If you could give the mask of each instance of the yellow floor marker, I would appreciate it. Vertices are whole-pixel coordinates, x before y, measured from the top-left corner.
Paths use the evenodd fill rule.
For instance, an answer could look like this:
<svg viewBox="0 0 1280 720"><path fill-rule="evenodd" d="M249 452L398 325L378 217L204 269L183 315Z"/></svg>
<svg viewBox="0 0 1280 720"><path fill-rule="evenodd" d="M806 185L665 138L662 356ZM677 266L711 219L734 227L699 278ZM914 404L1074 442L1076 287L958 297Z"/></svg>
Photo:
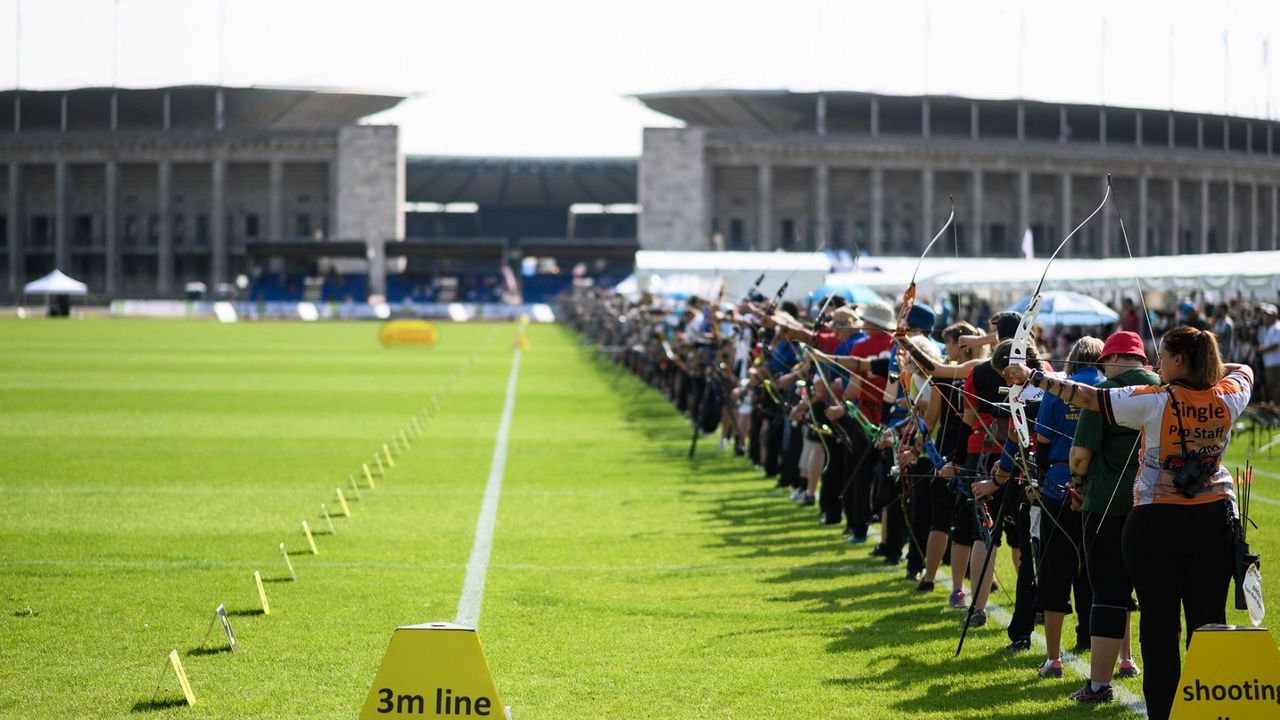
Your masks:
<svg viewBox="0 0 1280 720"><path fill-rule="evenodd" d="M394 468L395 464L394 459L390 450L387 444L383 443L382 447L384 452L386 456L389 467Z"/></svg>
<svg viewBox="0 0 1280 720"><path fill-rule="evenodd" d="M344 516L349 518L351 516L348 505L343 492L342 488L336 488L337 499Z"/></svg>
<svg viewBox="0 0 1280 720"><path fill-rule="evenodd" d="M189 706L194 706L196 701L188 679L176 649L172 649L168 657L170 663L176 675L185 699Z"/></svg>
<svg viewBox="0 0 1280 720"><path fill-rule="evenodd" d="M320 506L323 518L326 520L327 526L331 535L336 535L336 530L333 524L329 513L326 504L322 503Z"/></svg>
<svg viewBox="0 0 1280 720"><path fill-rule="evenodd" d="M313 555L318 555L319 553L318 548L315 542L307 521L303 520L302 523L302 529L306 537Z"/></svg>
<svg viewBox="0 0 1280 720"><path fill-rule="evenodd" d="M1202 718L1229 718L1233 720L1261 720L1275 717L1280 699L1280 656L1269 632L1264 628L1206 625L1195 632L1183 664L1181 678L1176 692L1170 720L1198 720Z"/></svg>
<svg viewBox="0 0 1280 720"><path fill-rule="evenodd" d="M370 489L377 489L375 484L368 463L363 463L362 467L365 478Z"/></svg>
<svg viewBox="0 0 1280 720"><path fill-rule="evenodd" d="M363 720L391 716L446 717L501 717L504 709L488 667L478 635L475 630L446 622L396 627L359 717Z"/></svg>
<svg viewBox="0 0 1280 720"><path fill-rule="evenodd" d="M280 543L279 549L289 571L291 580L296 582L298 578L287 551L284 543Z"/></svg>
<svg viewBox="0 0 1280 720"><path fill-rule="evenodd" d="M260 599L264 615L270 615L270 610L269 605L260 573L259 571L255 571L253 575L256 586Z"/></svg>

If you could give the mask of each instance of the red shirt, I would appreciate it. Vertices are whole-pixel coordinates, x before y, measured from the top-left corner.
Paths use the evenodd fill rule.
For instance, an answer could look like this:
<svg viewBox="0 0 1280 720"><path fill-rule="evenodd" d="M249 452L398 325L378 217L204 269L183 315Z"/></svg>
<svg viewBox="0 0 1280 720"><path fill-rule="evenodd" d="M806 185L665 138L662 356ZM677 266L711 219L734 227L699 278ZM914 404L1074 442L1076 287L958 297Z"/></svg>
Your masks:
<svg viewBox="0 0 1280 720"><path fill-rule="evenodd" d="M881 420L881 413L884 402L884 392L888 379L863 373L857 373L862 381L861 391L855 402L864 415L873 423L879 424ZM872 331L867 338L855 344L850 351L850 355L863 358L875 358L887 355L894 344L892 335L886 332Z"/></svg>
<svg viewBox="0 0 1280 720"><path fill-rule="evenodd" d="M826 331L817 333L813 337L812 345L822 352L828 354L834 354L837 348L841 343L834 332Z"/></svg>

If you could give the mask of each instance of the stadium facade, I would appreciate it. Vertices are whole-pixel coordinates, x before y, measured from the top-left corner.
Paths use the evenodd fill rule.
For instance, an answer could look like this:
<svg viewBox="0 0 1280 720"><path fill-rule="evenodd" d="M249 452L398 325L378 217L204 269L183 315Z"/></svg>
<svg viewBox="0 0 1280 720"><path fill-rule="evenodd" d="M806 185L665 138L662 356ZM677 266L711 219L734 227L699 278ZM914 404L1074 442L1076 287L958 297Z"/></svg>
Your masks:
<svg viewBox="0 0 1280 720"><path fill-rule="evenodd" d="M1134 254L1180 254L1280 248L1277 187L1280 182L1280 126L1272 121L1159 110L936 96L906 97L854 92L703 90L638 95L645 106L685 122L684 128L646 128L639 169L640 245L647 249L805 250L826 240L829 248L914 256L949 213L948 197L954 197L962 254L970 256L1020 255L1024 231L1030 227L1038 251L1043 253L1099 204L1110 172ZM1108 206L1106 222L1089 224L1064 252L1081 257L1124 256L1125 251L1115 216Z"/></svg>

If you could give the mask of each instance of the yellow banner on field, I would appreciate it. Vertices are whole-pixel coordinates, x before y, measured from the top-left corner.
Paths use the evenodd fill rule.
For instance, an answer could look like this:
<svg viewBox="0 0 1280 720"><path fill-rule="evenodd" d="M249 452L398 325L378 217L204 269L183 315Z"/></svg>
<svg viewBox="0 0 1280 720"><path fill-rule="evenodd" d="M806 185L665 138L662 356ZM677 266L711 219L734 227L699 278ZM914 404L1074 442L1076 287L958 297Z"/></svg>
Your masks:
<svg viewBox="0 0 1280 720"><path fill-rule="evenodd" d="M1280 716L1280 656L1269 632L1263 628L1216 625L1206 625L1195 631L1184 664L1169 720L1192 720L1226 718L1233 720L1263 720Z"/></svg>
<svg viewBox="0 0 1280 720"><path fill-rule="evenodd" d="M399 319L385 323L378 332L381 343L385 346L408 345L423 345L430 346L436 344L439 339L439 334L436 328L430 323L424 320L416 319Z"/></svg>
<svg viewBox="0 0 1280 720"><path fill-rule="evenodd" d="M448 623L432 623L397 627L359 715L360 720L399 716L436 718L477 717L503 717L504 709L488 667L476 630Z"/></svg>

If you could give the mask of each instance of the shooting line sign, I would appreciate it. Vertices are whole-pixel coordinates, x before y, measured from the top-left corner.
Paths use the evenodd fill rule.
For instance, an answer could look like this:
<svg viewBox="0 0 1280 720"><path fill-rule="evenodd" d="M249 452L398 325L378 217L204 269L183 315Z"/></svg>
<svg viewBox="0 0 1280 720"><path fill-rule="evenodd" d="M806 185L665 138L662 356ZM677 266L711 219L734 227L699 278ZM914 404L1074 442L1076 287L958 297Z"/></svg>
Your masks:
<svg viewBox="0 0 1280 720"><path fill-rule="evenodd" d="M1280 711L1280 657L1270 633L1262 628L1207 625L1196 630L1184 662L1170 720L1198 720L1202 719L1259 720L1276 717Z"/></svg>
<svg viewBox="0 0 1280 720"><path fill-rule="evenodd" d="M502 718L504 711L476 630L448 623L431 623L398 627L395 631L359 716L362 720L393 716L452 718L461 717Z"/></svg>

